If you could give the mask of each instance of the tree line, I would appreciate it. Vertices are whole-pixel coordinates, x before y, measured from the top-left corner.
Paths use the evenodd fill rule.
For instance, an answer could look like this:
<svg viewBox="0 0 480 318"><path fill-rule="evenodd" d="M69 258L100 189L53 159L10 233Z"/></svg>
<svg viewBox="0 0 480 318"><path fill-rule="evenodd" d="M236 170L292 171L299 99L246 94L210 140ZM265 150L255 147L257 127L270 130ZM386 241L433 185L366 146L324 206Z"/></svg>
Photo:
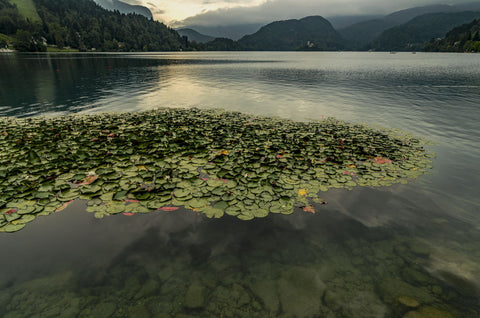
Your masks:
<svg viewBox="0 0 480 318"><path fill-rule="evenodd" d="M20 51L46 51L46 44L56 45L60 49L67 47L81 51L93 50L126 52L133 51L177 51L187 47L187 41L174 30L161 23L136 14L122 14L117 11L109 11L102 8L90 0L34 0L41 22L29 20L23 17L15 6L5 0L0 0L0 33L16 38L15 48Z"/></svg>
<svg viewBox="0 0 480 318"><path fill-rule="evenodd" d="M432 52L480 52L480 19L476 19L470 23L462 25L453 29L449 32L448 32L444 38L430 41L427 45L424 50Z"/></svg>

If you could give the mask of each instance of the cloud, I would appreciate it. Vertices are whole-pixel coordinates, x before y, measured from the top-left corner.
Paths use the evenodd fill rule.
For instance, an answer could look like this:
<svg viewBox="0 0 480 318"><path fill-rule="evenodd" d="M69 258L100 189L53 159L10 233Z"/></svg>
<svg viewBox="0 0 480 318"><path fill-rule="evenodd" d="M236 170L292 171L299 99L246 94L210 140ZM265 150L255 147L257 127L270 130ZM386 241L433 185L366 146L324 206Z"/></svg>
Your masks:
<svg viewBox="0 0 480 318"><path fill-rule="evenodd" d="M174 26L193 25L209 26L214 25L232 25L256 23L267 23L272 21L296 18L300 18L312 15L320 15L326 17L336 16L340 15L387 14L395 11L418 6L433 4L438 4L442 0L392 0L388 1L382 0L367 0L363 1L353 0L319 0L315 1L309 0L268 0L257 6L221 8L214 10L210 10L187 18L181 21L174 21L170 23ZM471 0L454 0L448 2L463 3L473 1ZM236 0L221 0L222 4L228 1L234 3L240 2ZM215 2L215 0L198 0L202 1Z"/></svg>
<svg viewBox="0 0 480 318"><path fill-rule="evenodd" d="M139 0L120 0L120 1L133 5L143 5L143 1Z"/></svg>

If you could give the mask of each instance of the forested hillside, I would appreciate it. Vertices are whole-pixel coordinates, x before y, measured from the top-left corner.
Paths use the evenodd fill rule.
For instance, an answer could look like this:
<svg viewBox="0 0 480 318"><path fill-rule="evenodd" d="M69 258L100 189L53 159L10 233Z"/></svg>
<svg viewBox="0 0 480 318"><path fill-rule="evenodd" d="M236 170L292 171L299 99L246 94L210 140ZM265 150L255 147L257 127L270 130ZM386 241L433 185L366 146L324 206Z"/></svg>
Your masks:
<svg viewBox="0 0 480 318"><path fill-rule="evenodd" d="M444 38L435 40L430 42L424 49L424 51L437 52L480 52L480 19L479 19L471 22L472 23L465 24L455 28L448 32Z"/></svg>
<svg viewBox="0 0 480 318"><path fill-rule="evenodd" d="M320 16L310 16L298 20L294 19L274 22L263 27L254 34L245 36L238 41L243 48L247 50L257 50L264 51L268 50L277 51L306 50L337 50L345 48L345 43L342 37L331 25L327 20Z"/></svg>
<svg viewBox="0 0 480 318"><path fill-rule="evenodd" d="M106 10L97 5L91 0L24 0L33 2L41 21L34 21L24 16L17 6L6 0L0 0L0 34L16 37L15 46L19 51L42 51L46 49L45 44L54 45L60 48L69 47L82 51L89 50L112 51L164 51L179 50L187 45L177 32L160 23L135 14L126 15Z"/></svg>
<svg viewBox="0 0 480 318"><path fill-rule="evenodd" d="M480 18L480 12L465 11L467 12L443 13L435 13L419 16L406 23L386 30L379 36L375 40L370 43L367 49L372 49L380 51L417 51L422 50L429 41L433 39L444 37L448 31L455 27L471 21L476 18Z"/></svg>

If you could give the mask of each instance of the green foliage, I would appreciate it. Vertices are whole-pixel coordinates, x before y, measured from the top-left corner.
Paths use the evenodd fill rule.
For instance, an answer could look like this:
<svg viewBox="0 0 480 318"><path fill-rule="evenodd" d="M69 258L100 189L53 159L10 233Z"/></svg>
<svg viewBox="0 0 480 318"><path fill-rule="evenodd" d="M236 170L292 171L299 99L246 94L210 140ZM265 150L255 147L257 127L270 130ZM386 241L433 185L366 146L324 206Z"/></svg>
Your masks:
<svg viewBox="0 0 480 318"><path fill-rule="evenodd" d="M198 50L209 51L238 51L243 50L243 48L241 44L236 41L230 40L232 39L222 38L217 38L212 41L202 44L203 43L196 44L194 43L190 44Z"/></svg>
<svg viewBox="0 0 480 318"><path fill-rule="evenodd" d="M443 37L450 30L454 27L470 21L476 18L480 18L480 12L468 12L448 13L440 13L428 14L417 17L402 25L391 28L385 31L372 42L367 48L382 51L418 51L423 49L428 42L432 39Z"/></svg>
<svg viewBox="0 0 480 318"><path fill-rule="evenodd" d="M16 6L20 14L21 15L26 19L31 21L32 22L41 22L41 20L37 12L35 4L33 0L9 0L10 3Z"/></svg>
<svg viewBox="0 0 480 318"><path fill-rule="evenodd" d="M257 32L251 35L245 36L238 41L246 50L268 50L283 51L304 49L308 47L308 43L312 44L318 50L338 50L345 47L345 43L341 35L335 31L329 22L320 16L312 16L297 20L290 20L274 22L263 27Z"/></svg>
<svg viewBox="0 0 480 318"><path fill-rule="evenodd" d="M16 6L12 4L6 0L0 0L0 33L8 35L15 35L18 29L30 30L30 24L19 12Z"/></svg>
<svg viewBox="0 0 480 318"><path fill-rule="evenodd" d="M441 39L433 40L425 46L424 51L437 52L480 52L480 19L476 19L469 23L460 26L453 29L447 33L445 37Z"/></svg>
<svg viewBox="0 0 480 318"><path fill-rule="evenodd" d="M254 116L235 112L192 109L163 109L139 113L81 115L47 118L0 118L0 231L12 232L19 230L38 215L46 215L60 210L77 198L87 200L88 208L98 218L113 214L124 213L128 215L158 211L175 211L180 206L199 212L210 218L218 218L226 214L245 220L266 216L270 213L292 214L295 207L300 207L306 212L315 213L314 203L325 204L318 194L331 188L348 189L358 186L386 186L420 176L430 168L431 158L418 139L395 132L375 130L364 125L354 125L331 119L318 122L295 122L284 119Z"/></svg>
<svg viewBox="0 0 480 318"><path fill-rule="evenodd" d="M0 33L0 48L5 48L12 43L13 43L14 39L11 37Z"/></svg>
<svg viewBox="0 0 480 318"><path fill-rule="evenodd" d="M58 49L71 48L84 51L94 49L102 51L164 51L179 50L185 47L185 44L177 33L163 24L135 14L126 15L105 10L90 0L32 0L41 22L23 18L22 11L5 0L0 0L0 32L9 35L16 35L18 30L29 32L36 42L41 42L43 37L50 44L56 45ZM31 50L25 41L25 33L19 33L24 37L17 46L19 50Z"/></svg>
<svg viewBox="0 0 480 318"><path fill-rule="evenodd" d="M67 46L82 50L95 48L96 50L113 51L165 51L178 50L182 48L181 37L173 30L168 28L161 23L150 20L142 16L134 14L125 15L118 12L110 12L96 5L93 1L83 0L35 0L39 13L43 21L48 43L54 43L58 46Z"/></svg>
<svg viewBox="0 0 480 318"><path fill-rule="evenodd" d="M16 50L26 52L45 52L46 50L46 45L44 45L41 39L37 39L28 31L22 30L18 30L16 34L16 40L14 46Z"/></svg>

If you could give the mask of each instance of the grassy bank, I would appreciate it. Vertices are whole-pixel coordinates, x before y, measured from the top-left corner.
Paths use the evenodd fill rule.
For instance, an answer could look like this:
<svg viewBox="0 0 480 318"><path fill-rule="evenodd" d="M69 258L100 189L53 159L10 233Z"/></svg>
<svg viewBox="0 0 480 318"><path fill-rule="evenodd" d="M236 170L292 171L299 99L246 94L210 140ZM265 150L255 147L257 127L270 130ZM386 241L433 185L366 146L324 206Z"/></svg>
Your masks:
<svg viewBox="0 0 480 318"><path fill-rule="evenodd" d="M36 7L33 1L31 0L9 0L9 2L17 6L19 13L27 19L28 19L33 22L41 22L41 19L37 12Z"/></svg>
<svg viewBox="0 0 480 318"><path fill-rule="evenodd" d="M52 47L48 46L47 48L47 52L79 52L79 50L78 49L66 48L60 49L56 47Z"/></svg>

